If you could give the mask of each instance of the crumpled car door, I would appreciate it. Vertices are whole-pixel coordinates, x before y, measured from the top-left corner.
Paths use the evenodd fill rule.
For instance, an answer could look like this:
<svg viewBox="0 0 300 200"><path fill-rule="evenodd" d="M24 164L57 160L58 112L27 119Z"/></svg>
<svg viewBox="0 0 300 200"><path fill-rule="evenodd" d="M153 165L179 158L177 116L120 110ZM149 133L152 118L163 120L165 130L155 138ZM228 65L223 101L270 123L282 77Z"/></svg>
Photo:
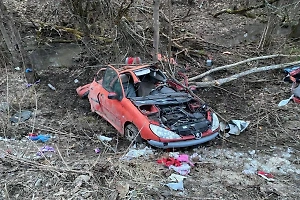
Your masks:
<svg viewBox="0 0 300 200"><path fill-rule="evenodd" d="M122 131L122 122L121 122L123 106L122 107L121 100L122 100L124 96L124 92L119 78L119 73L112 67L107 67L105 75L103 79L102 85L104 89L102 91L99 96L100 103L102 107L102 113L104 114L104 118L112 124L118 131ZM111 93L116 93L118 97L118 99L109 99L108 96Z"/></svg>

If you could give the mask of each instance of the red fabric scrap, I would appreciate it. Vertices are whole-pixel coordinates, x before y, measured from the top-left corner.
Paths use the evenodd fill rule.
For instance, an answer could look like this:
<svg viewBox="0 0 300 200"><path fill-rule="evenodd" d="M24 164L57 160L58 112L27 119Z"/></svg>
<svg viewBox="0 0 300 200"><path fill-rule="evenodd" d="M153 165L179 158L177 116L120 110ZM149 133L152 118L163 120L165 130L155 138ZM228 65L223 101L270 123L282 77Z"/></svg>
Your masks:
<svg viewBox="0 0 300 200"><path fill-rule="evenodd" d="M177 167L180 166L181 166L181 162L178 160L174 158L168 157L170 158L162 158L156 161L158 162L156 163L163 164L168 167L172 165Z"/></svg>

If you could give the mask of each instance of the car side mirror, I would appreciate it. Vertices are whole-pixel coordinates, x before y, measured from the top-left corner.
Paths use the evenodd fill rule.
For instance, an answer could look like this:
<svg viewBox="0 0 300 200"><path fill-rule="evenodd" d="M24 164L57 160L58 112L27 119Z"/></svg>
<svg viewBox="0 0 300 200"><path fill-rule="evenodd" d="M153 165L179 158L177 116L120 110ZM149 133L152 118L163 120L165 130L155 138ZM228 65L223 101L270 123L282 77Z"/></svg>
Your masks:
<svg viewBox="0 0 300 200"><path fill-rule="evenodd" d="M114 92L110 92L108 95L108 99L117 99L118 101L119 97L118 94Z"/></svg>

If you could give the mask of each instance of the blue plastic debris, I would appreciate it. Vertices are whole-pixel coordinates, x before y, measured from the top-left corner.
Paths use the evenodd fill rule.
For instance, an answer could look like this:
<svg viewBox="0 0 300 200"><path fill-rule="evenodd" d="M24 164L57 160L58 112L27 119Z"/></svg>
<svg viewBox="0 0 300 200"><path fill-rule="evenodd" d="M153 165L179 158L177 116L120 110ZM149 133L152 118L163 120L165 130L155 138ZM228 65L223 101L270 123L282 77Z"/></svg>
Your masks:
<svg viewBox="0 0 300 200"><path fill-rule="evenodd" d="M29 136L29 139L33 141L40 141L44 143L50 140L51 136L47 135L38 135L36 136Z"/></svg>
<svg viewBox="0 0 300 200"><path fill-rule="evenodd" d="M26 68L25 73L33 72L34 71L30 68Z"/></svg>

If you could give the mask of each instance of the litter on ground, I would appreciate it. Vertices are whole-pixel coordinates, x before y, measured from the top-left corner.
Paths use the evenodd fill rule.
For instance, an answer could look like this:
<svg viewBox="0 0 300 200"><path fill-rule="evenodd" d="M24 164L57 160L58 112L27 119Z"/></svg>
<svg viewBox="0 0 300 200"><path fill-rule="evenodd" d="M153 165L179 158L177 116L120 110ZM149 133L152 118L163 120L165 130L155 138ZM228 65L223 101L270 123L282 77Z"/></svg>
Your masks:
<svg viewBox="0 0 300 200"><path fill-rule="evenodd" d="M173 165L169 166L169 169L172 169L182 175L186 175L190 173L191 166L190 165L186 163L182 163L182 165L177 167Z"/></svg>
<svg viewBox="0 0 300 200"><path fill-rule="evenodd" d="M39 141L44 143L50 140L51 136L49 135L32 135L34 136L29 136L28 138L33 141Z"/></svg>
<svg viewBox="0 0 300 200"><path fill-rule="evenodd" d="M162 164L169 168L170 169L172 169L182 175L187 175L190 171L191 167L195 166L194 165L190 160L189 155L185 154L180 154L177 152L171 152L167 158L162 158L158 160L157 159L157 163Z"/></svg>
<svg viewBox="0 0 300 200"><path fill-rule="evenodd" d="M180 182L184 180L186 178L188 177L186 177L181 175L175 174L174 173L172 174L167 178L171 181L174 182Z"/></svg>
<svg viewBox="0 0 300 200"><path fill-rule="evenodd" d="M226 124L223 122L220 123L220 130L223 131L227 131L225 136L228 137L230 136L230 134L234 135L238 135L246 129L250 123L250 121L236 120L232 120L227 124Z"/></svg>
<svg viewBox="0 0 300 200"><path fill-rule="evenodd" d="M167 186L171 189L175 190L179 190L183 191L184 190L183 181L179 181L181 182L173 183L169 183L165 185Z"/></svg>
<svg viewBox="0 0 300 200"><path fill-rule="evenodd" d="M260 170L260 171L257 172L258 175L265 179L269 181L275 181L274 176L270 173L265 172Z"/></svg>
<svg viewBox="0 0 300 200"><path fill-rule="evenodd" d="M112 140L112 138L101 135L99 135L98 138L99 140L104 141L108 141L108 142Z"/></svg>
<svg viewBox="0 0 300 200"><path fill-rule="evenodd" d="M29 119L32 115L32 111L26 110L19 112L13 115L10 119L11 122L14 123L23 122Z"/></svg>
<svg viewBox="0 0 300 200"><path fill-rule="evenodd" d="M55 149L53 147L49 146L45 146L41 148L37 153L38 156L43 156L41 155L47 152L55 152Z"/></svg>
<svg viewBox="0 0 300 200"><path fill-rule="evenodd" d="M126 160L128 161L134 158L137 158L143 156L147 158L148 156L153 154L153 150L151 148L147 147L146 147L142 149L137 149L134 147L130 149L128 153L120 158L122 160Z"/></svg>

